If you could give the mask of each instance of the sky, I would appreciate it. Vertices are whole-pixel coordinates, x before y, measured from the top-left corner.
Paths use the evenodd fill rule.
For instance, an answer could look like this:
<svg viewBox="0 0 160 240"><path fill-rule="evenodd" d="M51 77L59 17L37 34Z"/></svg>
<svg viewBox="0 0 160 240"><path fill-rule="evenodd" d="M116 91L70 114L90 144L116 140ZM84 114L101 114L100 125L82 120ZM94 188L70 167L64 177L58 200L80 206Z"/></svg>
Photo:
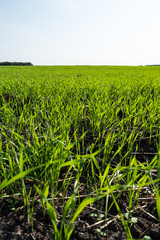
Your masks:
<svg viewBox="0 0 160 240"><path fill-rule="evenodd" d="M7 61L14 61L31 62L35 65L139 65L160 64L160 0L0 0L0 62Z"/></svg>

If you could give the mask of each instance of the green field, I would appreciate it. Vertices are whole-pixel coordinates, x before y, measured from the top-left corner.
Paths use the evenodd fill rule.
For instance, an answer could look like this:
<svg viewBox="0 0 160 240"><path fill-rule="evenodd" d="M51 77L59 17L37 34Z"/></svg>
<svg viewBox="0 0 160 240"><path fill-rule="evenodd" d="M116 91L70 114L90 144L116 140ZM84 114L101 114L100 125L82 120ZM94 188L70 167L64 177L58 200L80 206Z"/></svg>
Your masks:
<svg viewBox="0 0 160 240"><path fill-rule="evenodd" d="M11 200L13 209L23 201L23 205L26 210L31 224L34 229L33 218L34 206L40 203L45 215L49 213L53 226L55 240L63 239L67 240L72 239L76 223L86 209L90 209L92 222L88 228L99 221L102 222L92 227L99 238L107 236L107 227L102 227L112 219L118 218L124 229L127 239L135 238L131 227L137 223L142 208L156 219L160 221L160 199L159 195L160 169L160 67L127 67L95 66L29 66L27 67L0 67L0 199L4 201ZM149 200L146 199L154 199L154 209L148 209ZM61 204L63 210L60 215L57 208L57 204ZM145 232L140 238L149 237L149 232ZM145 201L147 207L143 208L144 203L141 199Z"/></svg>

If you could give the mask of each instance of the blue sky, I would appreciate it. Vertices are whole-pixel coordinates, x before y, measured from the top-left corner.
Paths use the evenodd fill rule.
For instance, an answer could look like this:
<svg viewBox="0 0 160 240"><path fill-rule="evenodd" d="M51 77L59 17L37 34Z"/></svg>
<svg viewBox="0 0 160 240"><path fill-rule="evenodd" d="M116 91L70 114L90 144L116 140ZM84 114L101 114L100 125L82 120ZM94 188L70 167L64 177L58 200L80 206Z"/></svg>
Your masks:
<svg viewBox="0 0 160 240"><path fill-rule="evenodd" d="M133 65L160 64L160 0L0 0L0 61L29 61L36 65Z"/></svg>

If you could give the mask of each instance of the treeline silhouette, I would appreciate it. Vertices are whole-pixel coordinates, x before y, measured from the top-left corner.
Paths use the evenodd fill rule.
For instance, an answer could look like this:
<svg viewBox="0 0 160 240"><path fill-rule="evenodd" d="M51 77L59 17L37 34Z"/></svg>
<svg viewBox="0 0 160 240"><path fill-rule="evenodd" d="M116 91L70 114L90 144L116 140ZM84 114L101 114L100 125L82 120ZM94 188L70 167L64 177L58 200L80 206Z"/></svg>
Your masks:
<svg viewBox="0 0 160 240"><path fill-rule="evenodd" d="M151 65L144 65L147 66L160 66L160 64L153 64Z"/></svg>
<svg viewBox="0 0 160 240"><path fill-rule="evenodd" d="M0 66L32 66L34 65L30 62L9 62L5 61L7 62L0 62Z"/></svg>

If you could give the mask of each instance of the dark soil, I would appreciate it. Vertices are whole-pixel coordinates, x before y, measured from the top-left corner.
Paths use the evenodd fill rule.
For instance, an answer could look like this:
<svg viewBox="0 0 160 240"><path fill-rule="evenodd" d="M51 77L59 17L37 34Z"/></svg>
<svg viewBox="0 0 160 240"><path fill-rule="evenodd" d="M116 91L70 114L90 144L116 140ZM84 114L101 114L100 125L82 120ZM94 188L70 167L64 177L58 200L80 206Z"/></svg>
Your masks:
<svg viewBox="0 0 160 240"><path fill-rule="evenodd" d="M33 211L33 229L27 214L23 201L19 199L18 201L8 198L0 198L0 240L43 240L54 239L54 234L52 224L47 212L43 212L41 204L37 202L34 204ZM99 214L104 213L105 207L105 201L101 200L100 202L88 206L84 209L75 222L73 232L71 238L73 240L105 240L103 239L116 240L127 239L122 223L115 206L113 205L109 212L106 223L104 218L98 219ZM150 189L144 189L139 197L139 202L135 206L130 215L128 223L133 239L144 239L145 236L150 236L152 240L160 240L160 222L158 219L155 196L149 195L148 190ZM137 160L144 162L147 156L148 161L152 160L156 152L155 144L151 141L149 145L147 138L141 142L137 156ZM122 194L117 200L122 212L125 213L128 209L128 192ZM58 220L60 221L63 213L63 207L61 198L56 197L55 206ZM80 191L80 196L87 195L87 189L86 184L84 184ZM132 217L138 218L136 223L131 222ZM97 217L90 216L92 213L97 214ZM68 196L71 196L72 192L68 192ZM113 201L109 198L109 204ZM84 178L82 183L86 183ZM62 177L66 173L62 173Z"/></svg>
<svg viewBox="0 0 160 240"><path fill-rule="evenodd" d="M34 207L33 218L33 230L29 220L27 216L27 211L24 210L23 206L11 211L10 204L8 208L8 200L1 199L0 201L2 208L0 214L0 239L6 240L10 239L11 240L17 239L18 240L42 240L54 239L54 235L53 231L52 224L48 215L43 213L41 205L37 203ZM92 205L85 208L76 221L74 226L74 230L71 239L76 240L91 240L102 239L116 240L127 239L126 235L118 214L117 213L115 206L113 206L108 217L107 223L104 219L97 220L97 217L91 216L91 213L95 213L100 214L104 203L103 202L99 203L98 209L101 209L97 213L97 205ZM137 223L129 223L130 228L133 239L142 239L146 236L150 236L152 240L160 240L160 225L155 208L156 207L155 200L150 198L146 196L147 197L140 198L139 204L131 214L130 218L133 217L137 217ZM59 220L63 212L62 205L57 201L56 209ZM119 202L122 212L126 207L125 200L125 194ZM96 232L99 228L100 233Z"/></svg>

